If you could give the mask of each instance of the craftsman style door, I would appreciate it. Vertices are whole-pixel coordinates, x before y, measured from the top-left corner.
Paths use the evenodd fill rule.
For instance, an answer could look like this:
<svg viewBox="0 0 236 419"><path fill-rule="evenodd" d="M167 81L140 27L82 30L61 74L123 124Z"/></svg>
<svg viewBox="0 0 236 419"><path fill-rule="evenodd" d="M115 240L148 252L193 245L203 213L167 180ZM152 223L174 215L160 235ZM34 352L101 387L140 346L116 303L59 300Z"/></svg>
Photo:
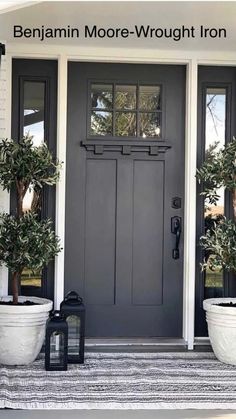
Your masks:
<svg viewBox="0 0 236 419"><path fill-rule="evenodd" d="M66 291L73 289L78 291L83 298L87 309L86 336L111 337L182 337L183 263L183 236L184 178L185 66L120 64L79 63L71 62L68 69L68 133L67 137L65 281Z"/></svg>

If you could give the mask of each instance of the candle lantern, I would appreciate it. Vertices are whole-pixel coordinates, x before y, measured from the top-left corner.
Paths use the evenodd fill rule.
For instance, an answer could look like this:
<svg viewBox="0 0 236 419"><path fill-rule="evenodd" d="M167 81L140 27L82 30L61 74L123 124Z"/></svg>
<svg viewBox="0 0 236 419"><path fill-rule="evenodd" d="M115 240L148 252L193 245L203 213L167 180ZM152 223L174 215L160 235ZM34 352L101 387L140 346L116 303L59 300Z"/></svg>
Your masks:
<svg viewBox="0 0 236 419"><path fill-rule="evenodd" d="M60 306L61 313L64 314L66 320L68 325L68 363L74 363L79 364L84 363L84 350L85 328L85 309L82 298L74 291L72 291L67 294L65 298L62 302Z"/></svg>
<svg viewBox="0 0 236 419"><path fill-rule="evenodd" d="M61 311L55 310L50 316L47 322L46 329L45 354L45 369L49 371L63 371L67 370L68 356L68 326L64 316L59 312Z"/></svg>

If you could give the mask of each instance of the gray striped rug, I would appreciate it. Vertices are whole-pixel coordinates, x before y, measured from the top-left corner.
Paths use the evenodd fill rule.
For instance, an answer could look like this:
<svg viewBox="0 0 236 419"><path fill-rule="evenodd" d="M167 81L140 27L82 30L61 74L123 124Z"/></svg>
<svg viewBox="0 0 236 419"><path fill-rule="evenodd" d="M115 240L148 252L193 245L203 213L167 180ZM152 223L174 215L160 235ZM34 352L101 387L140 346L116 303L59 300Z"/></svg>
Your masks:
<svg viewBox="0 0 236 419"><path fill-rule="evenodd" d="M172 409L184 408L207 409L236 408L236 367L223 364L216 360L212 353L181 352L180 353L87 353L85 365L70 365L67 372L45 372L42 356L30 366L24 367L0 367L0 407L24 409L159 409L165 408Z"/></svg>

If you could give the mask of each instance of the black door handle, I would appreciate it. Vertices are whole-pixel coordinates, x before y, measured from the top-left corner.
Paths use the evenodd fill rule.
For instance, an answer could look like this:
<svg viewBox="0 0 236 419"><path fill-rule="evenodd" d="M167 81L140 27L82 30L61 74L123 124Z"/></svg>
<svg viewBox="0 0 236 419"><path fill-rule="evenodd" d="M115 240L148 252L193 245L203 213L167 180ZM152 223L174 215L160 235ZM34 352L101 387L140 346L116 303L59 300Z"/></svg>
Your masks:
<svg viewBox="0 0 236 419"><path fill-rule="evenodd" d="M181 233L181 217L175 216L171 218L171 232L176 235L175 247L172 252L172 258L175 259L179 259L179 245Z"/></svg>

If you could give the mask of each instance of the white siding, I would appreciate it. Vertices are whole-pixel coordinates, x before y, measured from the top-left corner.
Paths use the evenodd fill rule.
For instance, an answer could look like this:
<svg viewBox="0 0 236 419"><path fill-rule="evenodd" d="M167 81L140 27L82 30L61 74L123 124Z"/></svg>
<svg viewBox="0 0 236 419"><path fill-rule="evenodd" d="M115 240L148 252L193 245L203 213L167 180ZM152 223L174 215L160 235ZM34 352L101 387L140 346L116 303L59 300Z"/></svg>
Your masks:
<svg viewBox="0 0 236 419"><path fill-rule="evenodd" d="M0 66L0 139L7 137L8 126L9 122L7 119L7 109L8 105L7 89L8 84L7 75L7 65L6 56L2 56ZM2 267L0 270L0 295L7 294L7 269ZM8 193L4 191L0 187L0 212L7 211L9 210L9 197Z"/></svg>
<svg viewBox="0 0 236 419"><path fill-rule="evenodd" d="M7 75L6 60L6 56L2 56L1 58L0 67L0 138L4 138L6 135L6 124L7 126L6 117L6 113L7 93Z"/></svg>

